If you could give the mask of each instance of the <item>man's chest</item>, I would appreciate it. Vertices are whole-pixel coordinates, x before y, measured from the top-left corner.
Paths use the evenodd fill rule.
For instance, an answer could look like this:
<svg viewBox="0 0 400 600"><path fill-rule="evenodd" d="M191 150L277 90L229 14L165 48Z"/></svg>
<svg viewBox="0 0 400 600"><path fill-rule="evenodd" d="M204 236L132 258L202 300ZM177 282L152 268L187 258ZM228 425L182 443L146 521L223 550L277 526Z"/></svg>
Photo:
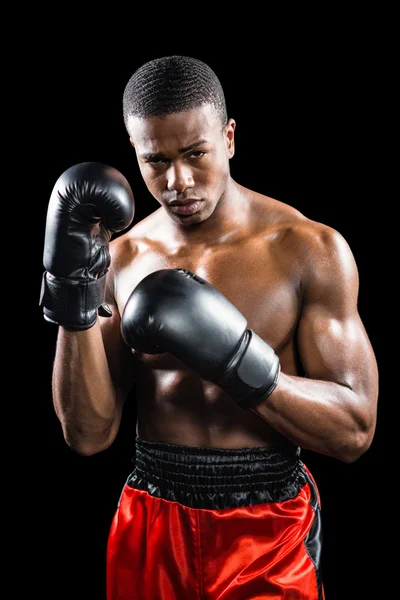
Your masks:
<svg viewBox="0 0 400 600"><path fill-rule="evenodd" d="M200 251L183 251L176 253L161 252L159 248L152 248L138 254L133 262L119 274L116 283L117 299L121 312L133 288L147 275L159 269L171 268L181 268L186 269L203 278L221 292L246 318L249 326L277 350L286 345L293 333L298 319L300 304L297 280L287 259L280 256L267 244L227 244Z"/></svg>

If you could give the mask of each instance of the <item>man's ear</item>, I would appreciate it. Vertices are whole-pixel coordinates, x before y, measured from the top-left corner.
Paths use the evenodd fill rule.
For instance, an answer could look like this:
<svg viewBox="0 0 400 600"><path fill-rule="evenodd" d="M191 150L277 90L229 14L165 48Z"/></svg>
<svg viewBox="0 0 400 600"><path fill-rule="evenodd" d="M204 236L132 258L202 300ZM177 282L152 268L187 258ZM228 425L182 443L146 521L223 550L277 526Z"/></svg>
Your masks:
<svg viewBox="0 0 400 600"><path fill-rule="evenodd" d="M236 125L236 123L234 119L229 119L225 127L226 145L229 158L233 158L235 151L235 142L234 137Z"/></svg>

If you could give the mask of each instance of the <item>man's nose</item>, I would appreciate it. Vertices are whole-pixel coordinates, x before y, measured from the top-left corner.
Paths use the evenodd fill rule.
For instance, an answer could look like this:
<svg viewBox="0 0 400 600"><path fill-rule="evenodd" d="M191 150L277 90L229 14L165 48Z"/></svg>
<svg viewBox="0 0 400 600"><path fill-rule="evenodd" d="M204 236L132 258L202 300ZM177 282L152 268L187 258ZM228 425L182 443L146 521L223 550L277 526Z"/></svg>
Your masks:
<svg viewBox="0 0 400 600"><path fill-rule="evenodd" d="M185 191L185 190L194 186L194 181L191 169L188 165L180 164L172 164L168 170L167 175L167 186L168 190L173 191L179 194Z"/></svg>

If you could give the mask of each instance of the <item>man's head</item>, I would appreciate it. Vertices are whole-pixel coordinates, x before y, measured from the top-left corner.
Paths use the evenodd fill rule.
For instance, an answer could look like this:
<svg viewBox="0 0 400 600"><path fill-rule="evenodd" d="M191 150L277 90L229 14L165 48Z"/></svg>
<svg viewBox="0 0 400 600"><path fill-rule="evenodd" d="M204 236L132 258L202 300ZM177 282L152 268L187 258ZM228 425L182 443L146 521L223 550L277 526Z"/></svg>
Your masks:
<svg viewBox="0 0 400 600"><path fill-rule="evenodd" d="M184 56L168 56L149 61L143 65L132 75L125 88L123 96L123 115L126 128L129 133L129 117L136 117L144 119L155 116L164 117L170 114L184 112L208 104L212 106L219 118L221 125L221 130L227 123L227 112L224 94L220 81L213 70L205 63L197 59Z"/></svg>
<svg viewBox="0 0 400 600"><path fill-rule="evenodd" d="M224 193L229 176L229 159L233 156L235 121L228 119L224 93L219 79L210 67L198 59L182 56L168 56L147 62L134 73L126 85L123 96L123 112L124 122L135 150L141 172L148 189L174 220L182 224L190 224L202 221L211 215ZM186 202L190 200L200 201L185 209L177 207L178 203Z"/></svg>

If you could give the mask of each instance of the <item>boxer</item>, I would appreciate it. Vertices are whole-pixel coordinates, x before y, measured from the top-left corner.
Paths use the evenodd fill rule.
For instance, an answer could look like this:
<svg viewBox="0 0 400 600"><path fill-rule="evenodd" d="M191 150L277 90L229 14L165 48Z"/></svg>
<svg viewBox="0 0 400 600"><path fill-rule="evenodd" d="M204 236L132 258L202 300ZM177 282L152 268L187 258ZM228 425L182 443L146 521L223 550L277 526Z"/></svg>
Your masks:
<svg viewBox="0 0 400 600"><path fill-rule="evenodd" d="M322 532L320 497L315 479L301 457L302 448L349 464L359 459L372 444L377 418L378 372L374 351L357 309L359 287L358 270L352 251L343 236L327 224L316 222L288 204L239 184L231 175L230 162L235 152L235 120L228 116L224 93L218 75L203 61L188 56L166 56L144 63L129 78L123 92L123 119L143 180L160 207L134 225L134 197L123 175L97 164L71 167L52 196L46 229L41 303L45 318L59 326L53 372L53 400L66 442L79 454L92 455L111 447L119 430L124 402L135 384L137 409L134 467L123 487L110 530L107 551L107 600L175 600L324 599L321 569ZM263 135L263 116L260 112L253 125ZM264 169L263 157L256 154L253 168Z"/></svg>

